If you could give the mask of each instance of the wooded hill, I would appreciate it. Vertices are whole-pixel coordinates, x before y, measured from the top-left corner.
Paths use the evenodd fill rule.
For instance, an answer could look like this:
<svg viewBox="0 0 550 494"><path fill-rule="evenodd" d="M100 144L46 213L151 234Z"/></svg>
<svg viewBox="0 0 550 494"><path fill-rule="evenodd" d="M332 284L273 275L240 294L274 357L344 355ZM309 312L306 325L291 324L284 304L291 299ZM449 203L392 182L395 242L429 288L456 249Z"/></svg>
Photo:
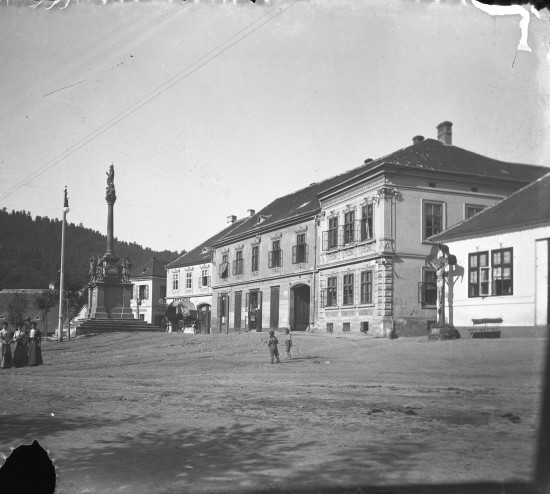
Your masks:
<svg viewBox="0 0 550 494"><path fill-rule="evenodd" d="M0 213L0 290L6 288L48 288L50 282L58 281L59 276L62 226L61 220L37 216L34 220L28 211L14 211L10 213L4 208ZM106 236L96 231L71 223L67 223L65 233L65 267L66 279L84 286L87 281L90 254L102 256L106 250ZM143 265L153 257L169 262L178 257L181 253L169 251L158 252L134 243L119 241L115 237L113 248L118 257L128 256L132 265L132 274L140 273Z"/></svg>

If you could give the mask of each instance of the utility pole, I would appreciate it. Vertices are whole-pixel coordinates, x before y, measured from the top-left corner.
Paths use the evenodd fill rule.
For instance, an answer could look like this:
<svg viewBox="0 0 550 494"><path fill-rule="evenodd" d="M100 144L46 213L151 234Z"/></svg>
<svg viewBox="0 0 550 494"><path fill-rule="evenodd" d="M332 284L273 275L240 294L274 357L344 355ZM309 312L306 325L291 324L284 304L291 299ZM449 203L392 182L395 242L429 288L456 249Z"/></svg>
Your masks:
<svg viewBox="0 0 550 494"><path fill-rule="evenodd" d="M58 339L60 342L63 341L63 310L64 288L64 257L65 237L66 215L69 211L68 199L67 192L67 188L65 185L64 194L64 202L63 213L62 228L61 251L60 283L59 292L59 314Z"/></svg>

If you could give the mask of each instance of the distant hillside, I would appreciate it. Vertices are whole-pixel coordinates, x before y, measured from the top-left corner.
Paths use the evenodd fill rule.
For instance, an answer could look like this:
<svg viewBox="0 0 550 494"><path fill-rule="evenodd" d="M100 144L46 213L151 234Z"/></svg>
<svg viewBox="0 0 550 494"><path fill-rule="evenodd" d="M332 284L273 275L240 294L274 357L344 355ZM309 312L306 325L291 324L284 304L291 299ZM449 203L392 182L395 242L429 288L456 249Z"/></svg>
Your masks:
<svg viewBox="0 0 550 494"><path fill-rule="evenodd" d="M38 216L34 220L29 212L21 211L9 213L5 207L0 213L0 290L6 288L47 288L50 281L58 281L60 265L61 233L62 227L61 220ZM94 253L101 256L106 252L106 236L87 228L68 223L65 232L65 271L68 280L83 285L87 282L90 255ZM172 261L182 253L167 251L157 252L134 243L121 242L115 239L114 250L119 257L128 256L132 265L132 273L139 272L144 264L153 256L161 260Z"/></svg>

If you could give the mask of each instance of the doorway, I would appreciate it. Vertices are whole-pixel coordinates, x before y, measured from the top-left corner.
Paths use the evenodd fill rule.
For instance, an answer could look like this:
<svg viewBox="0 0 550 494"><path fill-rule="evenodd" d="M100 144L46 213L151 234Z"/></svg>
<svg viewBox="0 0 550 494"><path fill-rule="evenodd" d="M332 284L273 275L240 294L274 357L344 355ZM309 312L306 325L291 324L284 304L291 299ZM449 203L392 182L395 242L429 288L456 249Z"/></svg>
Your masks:
<svg viewBox="0 0 550 494"><path fill-rule="evenodd" d="M251 290L247 295L247 301L246 305L248 316L248 330L258 332L262 331L262 292L258 290Z"/></svg>
<svg viewBox="0 0 550 494"><path fill-rule="evenodd" d="M291 302L291 326L294 331L305 331L310 323L310 287L307 285L301 284L295 286L291 289L292 293Z"/></svg>
<svg viewBox="0 0 550 494"><path fill-rule="evenodd" d="M211 324L211 306L207 304L197 306L200 334L210 334Z"/></svg>
<svg viewBox="0 0 550 494"><path fill-rule="evenodd" d="M220 294L218 297L218 309L217 313L218 317L218 329L219 333L228 333L228 326L229 304L229 296L226 294Z"/></svg>

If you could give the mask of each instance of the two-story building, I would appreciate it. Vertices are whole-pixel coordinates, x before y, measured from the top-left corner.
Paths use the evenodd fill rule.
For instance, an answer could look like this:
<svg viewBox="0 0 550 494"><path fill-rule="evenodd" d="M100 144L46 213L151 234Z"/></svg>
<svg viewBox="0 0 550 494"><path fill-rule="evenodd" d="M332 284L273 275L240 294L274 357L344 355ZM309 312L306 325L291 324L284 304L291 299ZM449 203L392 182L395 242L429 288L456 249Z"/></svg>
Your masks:
<svg viewBox="0 0 550 494"><path fill-rule="evenodd" d="M212 286L213 268L213 243L227 235L237 228L244 220L237 220L236 216L232 215L227 218L227 225L224 229L165 266L168 283L166 297L166 303L177 303L181 301L191 302L199 312L199 327L201 333L211 333Z"/></svg>
<svg viewBox="0 0 550 494"><path fill-rule="evenodd" d="M452 123L444 122L438 126L438 139L425 139L421 136L414 137L412 145L375 160L367 160L364 165L343 175L336 185L319 193L321 208L321 248L318 266L320 298L318 325L328 331L363 331L376 336L389 336L396 332L401 335L425 333L429 322L436 320L436 273L430 262L437 255L437 248L426 239L475 214L547 172L545 167L511 163L494 160L452 145Z"/></svg>
<svg viewBox="0 0 550 494"><path fill-rule="evenodd" d="M166 305L163 301L166 296L166 273L165 266L168 262L152 257L142 268L140 272L130 277L129 281L134 284L132 297L130 304L134 317L159 326L166 310Z"/></svg>
<svg viewBox="0 0 550 494"><path fill-rule="evenodd" d="M436 256L436 248L426 239L470 216L540 177L548 170L544 167L501 162L452 145L452 123L444 122L438 126L438 140L414 136L412 145L375 160L368 159L359 167L279 198L258 212L243 220L237 228L214 243L213 263L216 270L212 279L213 296L212 321L215 331L224 332L288 327L294 330L310 329L332 332L362 331L375 336L403 335L425 333L428 323L436 319L436 284L435 271L430 263Z"/></svg>

